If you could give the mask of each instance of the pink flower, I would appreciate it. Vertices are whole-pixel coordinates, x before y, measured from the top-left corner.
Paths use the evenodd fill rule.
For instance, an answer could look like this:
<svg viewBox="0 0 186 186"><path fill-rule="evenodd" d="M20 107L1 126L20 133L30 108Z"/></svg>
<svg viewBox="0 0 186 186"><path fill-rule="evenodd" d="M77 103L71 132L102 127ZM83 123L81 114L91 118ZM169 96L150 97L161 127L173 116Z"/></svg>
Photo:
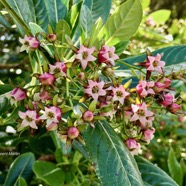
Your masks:
<svg viewBox="0 0 186 186"><path fill-rule="evenodd" d="M135 121L139 120L142 125L145 126L148 122L148 118L153 116L154 114L154 113L148 110L147 111L147 107L146 103L141 103L143 104L135 105L133 104L131 105L133 113L134 113L130 120L131 121Z"/></svg>
<svg viewBox="0 0 186 186"><path fill-rule="evenodd" d="M34 129L35 129L39 128L36 126L36 122L38 119L38 117L36 111L28 110L25 112L23 112L19 111L18 114L21 119L23 119L22 124L21 122L21 127L25 127L29 126Z"/></svg>
<svg viewBox="0 0 186 186"><path fill-rule="evenodd" d="M50 71L50 74L54 74L59 73L62 75L60 76L66 76L67 74L66 73L67 69L65 63L61 62L56 62L55 65L53 65L49 64L50 69L49 73Z"/></svg>
<svg viewBox="0 0 186 186"><path fill-rule="evenodd" d="M133 155L137 155L141 147L142 146L138 143L137 142L136 140L132 139L128 139L126 142L126 144L132 154Z"/></svg>
<svg viewBox="0 0 186 186"><path fill-rule="evenodd" d="M103 116L109 116L112 121L114 114L116 113L116 109L115 111L112 107L109 111L105 112L101 112L100 115ZM110 101L105 101L107 102L101 102L100 107L101 105L101 108L110 104Z"/></svg>
<svg viewBox="0 0 186 186"><path fill-rule="evenodd" d="M113 61L119 59L119 56L113 52L115 52L115 47L113 46L110 47L106 45L105 44L99 52L98 57L98 61L101 63L105 63L109 65L113 66L115 65L115 61Z"/></svg>
<svg viewBox="0 0 186 186"><path fill-rule="evenodd" d="M181 105L177 104L178 103L174 103L170 106L169 111L174 114L180 110L181 110Z"/></svg>
<svg viewBox="0 0 186 186"><path fill-rule="evenodd" d="M77 138L79 135L79 130L75 127L70 127L67 132L68 138L73 139Z"/></svg>
<svg viewBox="0 0 186 186"><path fill-rule="evenodd" d="M152 129L148 129L144 131L143 136L144 134L143 139L143 140L147 142L148 145L153 138L154 138L154 134L155 130L153 127Z"/></svg>
<svg viewBox="0 0 186 186"><path fill-rule="evenodd" d="M167 86L165 87L169 87L170 86L172 82L169 78L165 78L163 83Z"/></svg>
<svg viewBox="0 0 186 186"><path fill-rule="evenodd" d="M93 51L94 53L95 47L89 48L85 47L82 45L81 44L80 48L77 53L75 58L78 59L81 64L82 68L85 69L88 63L89 62L94 61L97 59L92 55Z"/></svg>
<svg viewBox="0 0 186 186"><path fill-rule="evenodd" d="M164 101L160 102L162 105L166 107L167 106L172 104L174 99L174 96L172 94L168 93L164 95Z"/></svg>
<svg viewBox="0 0 186 186"><path fill-rule="evenodd" d="M40 75L39 78L39 82L40 80L41 84L46 85L52 85L53 84L55 79L54 75L53 75L49 73L48 73L44 72L46 73Z"/></svg>
<svg viewBox="0 0 186 186"><path fill-rule="evenodd" d="M125 98L129 95L129 93L125 91L124 87L121 85L120 86L115 88L113 86L112 90L114 95L113 97L113 101L117 101L118 100L121 104L125 104L124 103Z"/></svg>
<svg viewBox="0 0 186 186"><path fill-rule="evenodd" d="M93 120L94 116L93 112L92 112L88 110L84 112L83 115L83 120L89 122L91 122Z"/></svg>
<svg viewBox="0 0 186 186"><path fill-rule="evenodd" d="M155 71L160 72L158 73L162 74L162 67L166 66L165 65L165 62L163 61L161 61L161 57L163 57L159 54L155 55L157 56L148 56L147 59L146 65L147 71L151 71L149 72Z"/></svg>
<svg viewBox="0 0 186 186"><path fill-rule="evenodd" d="M17 105L17 102L22 100L26 98L26 91L24 89L18 88L14 88L11 92L6 94L6 97L10 100L10 104L13 105L13 104Z"/></svg>
<svg viewBox="0 0 186 186"><path fill-rule="evenodd" d="M25 39L19 38L19 42L23 44L20 50L21 52L25 50L27 51L27 54L29 50L33 50L37 49L40 45L40 42L34 37L25 35L24 38Z"/></svg>
<svg viewBox="0 0 186 186"><path fill-rule="evenodd" d="M47 131L53 131L57 129L58 127L57 123L53 122L51 124L47 125L46 126Z"/></svg>
<svg viewBox="0 0 186 186"><path fill-rule="evenodd" d="M166 86L164 83L160 82L156 82L155 85L154 89L155 89L156 92L160 92L167 87Z"/></svg>
<svg viewBox="0 0 186 186"><path fill-rule="evenodd" d="M92 96L92 98L96 101L97 101L99 96L103 96L106 95L106 92L103 88L105 83L103 81L99 82L94 81L90 80L88 80L89 85L87 86L89 87L84 90L85 92L86 93L91 96Z"/></svg>
<svg viewBox="0 0 186 186"><path fill-rule="evenodd" d="M141 97L145 97L149 94L153 95L154 94L155 94L154 90L151 88L154 87L154 83L155 82L151 81L152 82L142 81L143 80L139 81L138 85L136 87L137 92Z"/></svg>
<svg viewBox="0 0 186 186"><path fill-rule="evenodd" d="M54 123L58 123L61 119L61 111L58 107L54 106L50 106L52 107L45 107L45 111L41 117L40 115L40 119L45 120L46 120L46 125L47 123L46 127L48 128L54 121Z"/></svg>

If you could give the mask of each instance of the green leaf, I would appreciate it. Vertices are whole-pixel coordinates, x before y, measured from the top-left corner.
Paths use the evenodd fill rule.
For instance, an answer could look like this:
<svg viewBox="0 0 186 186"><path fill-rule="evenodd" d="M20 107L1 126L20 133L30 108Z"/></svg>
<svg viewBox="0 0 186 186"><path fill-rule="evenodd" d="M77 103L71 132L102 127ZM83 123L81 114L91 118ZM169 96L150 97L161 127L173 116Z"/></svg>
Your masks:
<svg viewBox="0 0 186 186"><path fill-rule="evenodd" d="M171 14L171 11L169 10L165 10L161 9L163 10L158 10L150 14L149 15L148 17L152 18L155 23L159 24L166 23L164 22L168 21L169 18Z"/></svg>
<svg viewBox="0 0 186 186"><path fill-rule="evenodd" d="M178 46L172 46L160 49L157 50L152 52L153 55L155 55L159 53L163 55L161 59L161 60L166 62L166 66L171 66L172 64L172 68L175 67L176 64L178 64L182 66L186 66L186 45L182 45ZM146 54L144 54L134 57L132 57L124 59L120 59L123 61L133 65L133 64L138 62L142 62L146 60ZM120 69L127 69L127 67L125 66L121 66L120 64Z"/></svg>
<svg viewBox="0 0 186 186"><path fill-rule="evenodd" d="M142 7L140 1L141 0L128 0L128 1L124 3L116 9L114 13L110 16L103 28L104 29L100 31L100 35L99 38L103 37L104 35L107 46L108 45L114 45L123 40L127 41L136 31L137 30L142 19Z"/></svg>
<svg viewBox="0 0 186 186"><path fill-rule="evenodd" d="M64 185L64 181L65 179L64 175L65 175L63 171L54 164L50 162L36 161L33 166L33 170L36 175L37 178L44 181L47 184L51 186L57 185L56 186Z"/></svg>
<svg viewBox="0 0 186 186"><path fill-rule="evenodd" d="M31 31L34 36L38 33L45 32L40 26L35 23L31 22L29 24Z"/></svg>
<svg viewBox="0 0 186 186"><path fill-rule="evenodd" d="M171 177L177 182L179 186L182 186L183 184L183 172L180 164L177 160L173 149L171 148L169 152L168 159L168 166Z"/></svg>
<svg viewBox="0 0 186 186"><path fill-rule="evenodd" d="M5 97L0 97L0 115L1 115L6 111L7 111L10 106L8 99Z"/></svg>
<svg viewBox="0 0 186 186"><path fill-rule="evenodd" d="M18 178L21 177L25 179L25 180L29 180L31 178L32 174L32 166L35 160L34 154L29 152L30 153L25 153L17 157L12 164L10 168L5 181L4 186L12 186L18 182Z"/></svg>
<svg viewBox="0 0 186 186"><path fill-rule="evenodd" d="M25 179L21 177L19 177L17 182L16 186L27 186L27 183Z"/></svg>
<svg viewBox="0 0 186 186"><path fill-rule="evenodd" d="M158 167L154 165L150 162L141 157L137 156L135 156L136 161L138 165L139 169L140 170L143 181L153 186L178 186L176 182L165 172Z"/></svg>
<svg viewBox="0 0 186 186"><path fill-rule="evenodd" d="M9 92L13 89L13 87L7 84L2 84L4 85L0 85L0 96L5 96L3 95Z"/></svg>
<svg viewBox="0 0 186 186"><path fill-rule="evenodd" d="M102 121L95 124L95 129L90 126L88 128L83 134L86 144L86 148L92 162L95 167L96 174L102 182L103 186L123 185L128 186L139 186L143 185L140 174L135 161L133 157L121 140L112 128L106 121Z"/></svg>
<svg viewBox="0 0 186 186"><path fill-rule="evenodd" d="M89 37L91 32L91 27L92 29L93 23L92 16L90 10L87 6L83 5L82 4L81 11L79 20L80 28L82 29L83 33L84 36L85 34L85 38Z"/></svg>
<svg viewBox="0 0 186 186"><path fill-rule="evenodd" d="M49 18L49 24L53 26L54 29L55 27L55 26L58 22L60 19L64 19L67 13L67 9L66 4L67 4L67 0L44 0L46 6L46 10L47 10L46 14L48 14Z"/></svg>
<svg viewBox="0 0 186 186"><path fill-rule="evenodd" d="M117 55L121 55L127 47L129 43L129 41L122 41L120 42L115 45L116 51L115 52Z"/></svg>
<svg viewBox="0 0 186 186"><path fill-rule="evenodd" d="M11 26L7 20L6 20L4 16L0 11L0 24L4 25L5 27L10 28Z"/></svg>
<svg viewBox="0 0 186 186"><path fill-rule="evenodd" d="M103 24L106 22L110 13L110 12L112 1L110 0L102 1L104 0L85 0L84 2L84 6L85 5L90 9L92 17L93 17L93 22L97 22L96 21L100 16L103 22Z"/></svg>

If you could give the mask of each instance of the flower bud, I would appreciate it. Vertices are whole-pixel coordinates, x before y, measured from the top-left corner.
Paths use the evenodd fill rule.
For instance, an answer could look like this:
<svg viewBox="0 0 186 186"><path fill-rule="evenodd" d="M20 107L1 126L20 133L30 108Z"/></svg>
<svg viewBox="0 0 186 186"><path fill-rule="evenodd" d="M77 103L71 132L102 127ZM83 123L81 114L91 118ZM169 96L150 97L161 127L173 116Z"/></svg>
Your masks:
<svg viewBox="0 0 186 186"><path fill-rule="evenodd" d="M91 122L93 120L94 116L93 112L89 111L85 111L83 114L83 120L89 122Z"/></svg>
<svg viewBox="0 0 186 186"><path fill-rule="evenodd" d="M41 84L46 85L52 85L53 84L55 79L53 75L49 73L44 72L46 73L40 75L39 78L39 82L40 80Z"/></svg>
<svg viewBox="0 0 186 186"><path fill-rule="evenodd" d="M67 134L70 139L74 139L78 137L79 135L79 130L75 127L70 127L67 132Z"/></svg>
<svg viewBox="0 0 186 186"><path fill-rule="evenodd" d="M47 37L48 41L51 42L55 42L57 38L58 37L54 34L48 34Z"/></svg>
<svg viewBox="0 0 186 186"><path fill-rule="evenodd" d="M148 145L153 138L154 138L154 134L155 130L153 127L152 129L148 129L144 131L144 133L143 140L147 142Z"/></svg>
<svg viewBox="0 0 186 186"><path fill-rule="evenodd" d="M181 110L181 105L176 104L178 103L174 103L170 106L169 111L174 114L178 111Z"/></svg>
<svg viewBox="0 0 186 186"><path fill-rule="evenodd" d="M174 99L174 96L172 94L168 93L164 95L164 101L161 102L162 105L166 107L166 106L171 105Z"/></svg>
<svg viewBox="0 0 186 186"><path fill-rule="evenodd" d="M20 101L26 98L26 91L20 88L15 88L15 90L14 88L10 94L13 98L14 96L14 98L16 101Z"/></svg>
<svg viewBox="0 0 186 186"><path fill-rule="evenodd" d="M110 77L114 75L114 70L110 67L104 67L102 70L102 74L106 76L106 77Z"/></svg>
<svg viewBox="0 0 186 186"><path fill-rule="evenodd" d="M85 78L85 73L84 72L80 72L78 75L78 79L83 80L84 82Z"/></svg>

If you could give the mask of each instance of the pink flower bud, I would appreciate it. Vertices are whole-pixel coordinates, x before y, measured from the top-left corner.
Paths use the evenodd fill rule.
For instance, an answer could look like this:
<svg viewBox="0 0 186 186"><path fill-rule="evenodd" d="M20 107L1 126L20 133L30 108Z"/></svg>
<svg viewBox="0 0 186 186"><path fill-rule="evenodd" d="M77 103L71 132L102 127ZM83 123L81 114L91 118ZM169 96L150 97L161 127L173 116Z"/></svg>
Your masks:
<svg viewBox="0 0 186 186"><path fill-rule="evenodd" d="M169 78L165 78L164 82L163 83L167 86L165 87L169 87L170 86L172 82Z"/></svg>
<svg viewBox="0 0 186 186"><path fill-rule="evenodd" d="M41 84L46 85L52 85L53 84L55 79L54 77L55 76L49 73L44 72L46 73L40 75L39 78L39 82L40 80Z"/></svg>
<svg viewBox="0 0 186 186"><path fill-rule="evenodd" d="M81 80L85 80L85 73L84 72L80 72L78 75L78 78Z"/></svg>
<svg viewBox="0 0 186 186"><path fill-rule="evenodd" d="M181 105L176 104L178 103L174 103L170 106L169 111L174 114L178 111L181 110Z"/></svg>
<svg viewBox="0 0 186 186"><path fill-rule="evenodd" d="M74 139L78 137L79 135L79 130L75 127L70 127L67 132L67 134L70 139Z"/></svg>
<svg viewBox="0 0 186 186"><path fill-rule="evenodd" d="M139 151L141 146L140 145L140 144L135 141L137 140L132 139L128 139L126 142L127 147L128 147L132 154L133 155L134 155L138 154L138 150Z"/></svg>
<svg viewBox="0 0 186 186"><path fill-rule="evenodd" d="M11 93L10 93L12 97L14 97L15 100L18 101L22 100L26 98L26 91L20 88L17 88L13 89Z"/></svg>
<svg viewBox="0 0 186 186"><path fill-rule="evenodd" d="M174 99L174 96L172 94L168 93L164 95L164 101L161 102L162 105L166 107L166 106L171 105Z"/></svg>
<svg viewBox="0 0 186 186"><path fill-rule="evenodd" d="M43 101L48 100L52 99L51 98L48 92L46 91L44 91L39 94L39 98Z"/></svg>
<svg viewBox="0 0 186 186"><path fill-rule="evenodd" d="M145 131L144 132L143 140L147 142L148 145L153 138L154 138L154 134L155 130L153 127L152 129L148 129Z"/></svg>
<svg viewBox="0 0 186 186"><path fill-rule="evenodd" d="M57 38L58 37L54 34L48 34L47 37L48 41L51 42L55 42Z"/></svg>
<svg viewBox="0 0 186 186"><path fill-rule="evenodd" d="M48 131L53 131L57 129L58 128L57 123L53 122L49 125L46 125L47 132Z"/></svg>
<svg viewBox="0 0 186 186"><path fill-rule="evenodd" d="M93 120L94 116L93 112L89 111L85 111L83 115L83 120L89 122L91 122Z"/></svg>
<svg viewBox="0 0 186 186"><path fill-rule="evenodd" d="M166 86L165 84L160 82L156 82L155 85L154 89L155 89L156 92L160 92L167 87Z"/></svg>
<svg viewBox="0 0 186 186"><path fill-rule="evenodd" d="M40 42L34 37L31 37L30 41L29 39L29 43L30 49L36 50L34 49L36 49L40 46Z"/></svg>

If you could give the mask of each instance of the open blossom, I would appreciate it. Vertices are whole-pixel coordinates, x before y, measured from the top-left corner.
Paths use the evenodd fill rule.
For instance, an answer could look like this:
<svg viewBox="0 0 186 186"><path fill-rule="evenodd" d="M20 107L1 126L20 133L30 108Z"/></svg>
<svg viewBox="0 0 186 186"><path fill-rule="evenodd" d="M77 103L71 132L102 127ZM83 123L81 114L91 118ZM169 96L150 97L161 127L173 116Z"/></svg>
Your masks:
<svg viewBox="0 0 186 186"><path fill-rule="evenodd" d="M46 73L40 75L39 78L39 82L40 80L41 84L46 85L52 85L53 84L55 79L54 75L53 75L49 73L48 73L44 72Z"/></svg>
<svg viewBox="0 0 186 186"><path fill-rule="evenodd" d="M54 123L52 122L57 123L61 120L61 111L58 107L54 106L50 106L52 107L45 107L45 110L42 116L40 116L40 119L45 120L46 120L46 125L47 123L46 127L48 127L52 124Z"/></svg>
<svg viewBox="0 0 186 186"><path fill-rule="evenodd" d="M118 100L121 104L125 104L124 103L125 98L129 95L129 93L125 91L124 87L121 85L120 86L115 88L114 86L112 89L114 95L113 96L113 101L117 101Z"/></svg>
<svg viewBox="0 0 186 186"><path fill-rule="evenodd" d="M38 117L36 111L30 110L25 111L27 112L23 112L19 111L18 114L21 119L23 119L22 124L21 122L21 127L25 127L29 126L34 129L35 129L39 128L36 126L36 122L38 119Z"/></svg>
<svg viewBox="0 0 186 186"><path fill-rule="evenodd" d="M148 129L144 131L143 136L144 134L143 139L143 140L147 142L148 145L153 138L154 138L154 134L155 130L153 127L152 129Z"/></svg>
<svg viewBox="0 0 186 186"><path fill-rule="evenodd" d="M162 67L166 66L165 65L165 62L163 61L161 61L161 57L163 57L159 54L155 55L157 56L148 56L147 59L146 65L147 71L152 71L150 72L155 71L156 71L160 73L161 75L162 73Z"/></svg>
<svg viewBox="0 0 186 186"><path fill-rule="evenodd" d="M153 119L152 117L154 114L154 113L148 110L147 111L147 107L146 103L143 102L142 104L136 105L133 104L131 105L133 113L134 113L130 120L131 121L135 121L139 120L142 125L145 126L148 122L149 117L151 117L151 119Z"/></svg>
<svg viewBox="0 0 186 186"><path fill-rule="evenodd" d="M99 96L103 96L106 95L106 92L103 88L105 83L103 81L99 82L94 81L90 80L88 80L88 84L89 83L87 88L84 90L85 92L86 93L91 96L92 96L92 98L96 101L97 101Z"/></svg>
<svg viewBox="0 0 186 186"><path fill-rule="evenodd" d="M81 44L80 48L77 53L75 58L78 59L81 64L82 68L85 69L88 63L89 62L94 61L97 59L92 55L93 51L94 53L95 47L89 48L85 47L82 45Z"/></svg>
<svg viewBox="0 0 186 186"><path fill-rule="evenodd" d="M20 50L21 52L25 50L26 50L27 54L29 50L33 50L37 49L40 45L40 42L34 37L25 35L23 39L21 38L19 38L19 42L22 43L22 46Z"/></svg>
<svg viewBox="0 0 186 186"><path fill-rule="evenodd" d="M100 63L104 63L114 66L115 64L115 60L119 59L119 56L113 52L115 52L115 47L113 46L110 47L106 45L105 44L99 52L98 56L98 60Z"/></svg>
<svg viewBox="0 0 186 186"><path fill-rule="evenodd" d="M126 142L126 144L130 151L132 155L137 155L141 147L141 145L134 139L128 139Z"/></svg>
<svg viewBox="0 0 186 186"><path fill-rule="evenodd" d="M62 75L60 76L66 76L66 73L67 69L65 63L61 62L57 62L53 65L49 64L50 70L49 69L50 74L54 74L59 73Z"/></svg>
<svg viewBox="0 0 186 186"><path fill-rule="evenodd" d="M146 97L149 93L151 95L155 94L154 90L152 88L154 87L154 83L155 82L151 81L152 82L142 81L143 80L139 81L138 85L136 87L137 93L142 97Z"/></svg>

